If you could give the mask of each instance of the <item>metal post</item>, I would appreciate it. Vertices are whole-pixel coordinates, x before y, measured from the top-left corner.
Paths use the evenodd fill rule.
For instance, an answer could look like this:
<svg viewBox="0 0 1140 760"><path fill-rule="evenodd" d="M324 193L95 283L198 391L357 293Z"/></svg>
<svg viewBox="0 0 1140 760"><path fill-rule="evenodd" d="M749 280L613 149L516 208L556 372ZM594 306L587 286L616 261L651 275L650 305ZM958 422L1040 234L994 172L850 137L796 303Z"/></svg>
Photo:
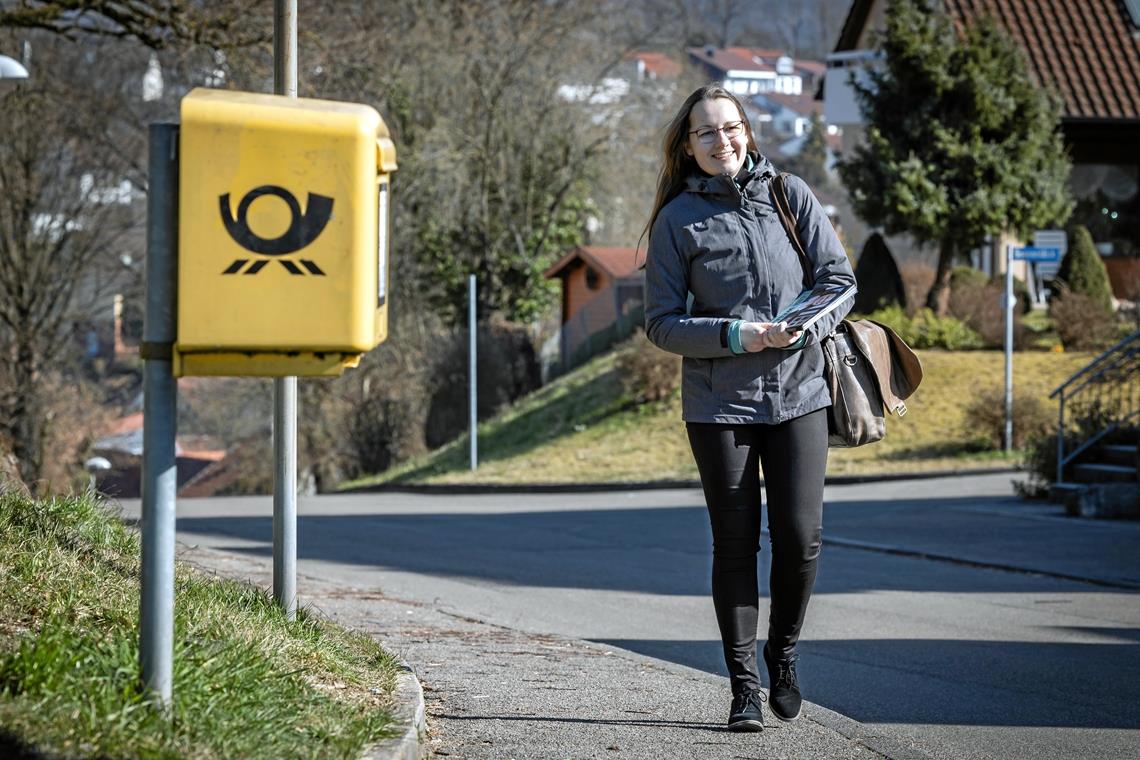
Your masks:
<svg viewBox="0 0 1140 760"><path fill-rule="evenodd" d="M469 325L469 414L470 436L470 470L477 470L478 461L477 446L477 334L476 311L476 276L472 273L469 277L469 307L468 311Z"/></svg>
<svg viewBox="0 0 1140 760"><path fill-rule="evenodd" d="M171 703L174 613L174 573L176 498L177 484L175 450L176 418L176 382L173 376L171 348L176 336L177 258L178 124L151 124L149 130L148 206L144 335L144 429L142 483L140 628L140 668L144 687L163 707Z"/></svg>
<svg viewBox="0 0 1140 760"><path fill-rule="evenodd" d="M273 580L274 598L289 620L294 619L296 612L296 558L297 554L296 503L297 377L292 377L274 378L274 421L273 438L275 463L274 474L273 525Z"/></svg>
<svg viewBox="0 0 1140 760"><path fill-rule="evenodd" d="M1062 390L1059 400L1058 410L1058 427L1056 439L1056 483L1060 484L1064 482L1063 463L1064 459L1065 411L1065 400L1064 391Z"/></svg>
<svg viewBox="0 0 1140 760"><path fill-rule="evenodd" d="M297 0L274 0L274 94L297 98L298 82L297 49Z"/></svg>
<svg viewBox="0 0 1140 760"><path fill-rule="evenodd" d="M1012 246L1006 245L1005 310L1005 399L1004 449L1008 454L1012 449L1013 370L1012 363L1013 339L1013 311L1014 305L1012 263Z"/></svg>
<svg viewBox="0 0 1140 760"><path fill-rule="evenodd" d="M274 599L283 609L287 619L294 620L296 612L296 463L297 377L274 378L274 413L273 434L275 459L273 513L273 575ZM297 97L297 0L274 0L274 94Z"/></svg>

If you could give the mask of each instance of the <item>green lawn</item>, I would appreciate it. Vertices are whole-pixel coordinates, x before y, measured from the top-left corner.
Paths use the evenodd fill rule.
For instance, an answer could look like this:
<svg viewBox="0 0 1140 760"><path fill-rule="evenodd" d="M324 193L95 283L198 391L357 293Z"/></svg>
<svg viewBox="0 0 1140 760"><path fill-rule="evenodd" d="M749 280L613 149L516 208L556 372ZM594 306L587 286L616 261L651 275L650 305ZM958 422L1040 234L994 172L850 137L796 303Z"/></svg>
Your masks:
<svg viewBox="0 0 1140 760"><path fill-rule="evenodd" d="M399 663L364 635L346 631L303 610L289 623L261 589L208 577L180 564L176 572L173 702L168 711L157 710L140 692L138 659L139 541L99 502L86 496L37 502L0 491L0 721L0 756L127 758L352 758L392 732L389 709Z"/></svg>
<svg viewBox="0 0 1140 760"><path fill-rule="evenodd" d="M615 370L615 353L607 354L542 388L496 418L479 425L479 469L471 473L466 438L392 470L347 484L346 488L385 483L487 484L620 482L697 479L681 420L679 394L657 404L636 405L623 395ZM908 402L908 415L889 418L884 441L856 449L832 449L828 469L831 474L866 474L1011 466L1021 457L985 450L982 433L969 426L965 408L981 394L993 394L999 405L1004 386L1004 354L999 351L921 351L925 374L922 386ZM1014 355L1014 393L1035 395L1056 410L1047 394L1093 357L1093 353L1024 352Z"/></svg>

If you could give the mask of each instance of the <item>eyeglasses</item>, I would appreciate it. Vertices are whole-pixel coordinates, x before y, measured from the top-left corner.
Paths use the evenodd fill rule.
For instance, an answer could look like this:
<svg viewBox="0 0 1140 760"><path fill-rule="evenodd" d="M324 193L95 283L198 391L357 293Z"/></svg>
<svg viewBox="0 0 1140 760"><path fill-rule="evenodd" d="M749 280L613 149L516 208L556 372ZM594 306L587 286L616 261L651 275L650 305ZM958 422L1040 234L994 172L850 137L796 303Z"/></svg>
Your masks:
<svg viewBox="0 0 1140 760"><path fill-rule="evenodd" d="M705 145L710 145L715 141L717 133L723 132L727 139L732 139L742 134L744 130L744 124L743 120L727 123L722 128L703 127L689 132L688 134L695 134L699 143Z"/></svg>

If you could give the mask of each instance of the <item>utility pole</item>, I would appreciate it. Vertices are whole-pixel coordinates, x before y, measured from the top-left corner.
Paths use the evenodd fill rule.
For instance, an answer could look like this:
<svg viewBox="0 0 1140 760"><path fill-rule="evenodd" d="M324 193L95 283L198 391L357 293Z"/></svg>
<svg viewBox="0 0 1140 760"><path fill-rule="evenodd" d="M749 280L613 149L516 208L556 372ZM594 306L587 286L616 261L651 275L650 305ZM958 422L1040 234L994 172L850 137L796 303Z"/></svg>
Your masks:
<svg viewBox="0 0 1140 760"><path fill-rule="evenodd" d="M297 544L296 526L297 440L297 376L274 378L274 411L273 434L275 464L273 500L273 579L274 599L283 610L288 621L296 616L296 566ZM274 93L292 98L297 98L297 0L274 0Z"/></svg>
<svg viewBox="0 0 1140 760"><path fill-rule="evenodd" d="M174 615L174 579L177 476L175 450L176 424L176 382L172 372L172 348L176 335L177 295L178 197L179 169L177 152L179 132L178 124L151 124L149 130L148 189L145 320L141 353L144 360L144 429L143 436L140 607L140 666L143 686L163 708L171 704Z"/></svg>

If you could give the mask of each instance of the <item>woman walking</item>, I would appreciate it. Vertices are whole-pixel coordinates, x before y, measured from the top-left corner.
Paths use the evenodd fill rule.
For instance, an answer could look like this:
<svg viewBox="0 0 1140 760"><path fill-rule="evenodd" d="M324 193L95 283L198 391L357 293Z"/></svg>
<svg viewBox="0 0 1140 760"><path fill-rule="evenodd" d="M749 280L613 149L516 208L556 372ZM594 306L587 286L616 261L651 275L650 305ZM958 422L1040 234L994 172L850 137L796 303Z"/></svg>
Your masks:
<svg viewBox="0 0 1140 760"><path fill-rule="evenodd" d="M764 475L771 546L770 607L767 638L762 653L768 673L770 710L781 720L792 721L801 715L801 696L796 673L796 648L815 577L821 543L823 487L827 453L827 407L831 404L820 343L849 310L850 300L800 334L773 320L803 290L804 267L778 216L771 194L776 170L759 152L738 98L719 86L709 85L692 92L668 126L656 198L650 219L646 276L646 332L657 346L683 356L682 414L703 487L713 535L712 595L732 691L728 729L752 732L763 728L763 694L757 664L758 585L757 558L760 543L761 469ZM854 275L843 248L821 206L802 179L788 175L785 186L815 283L854 284Z"/></svg>

